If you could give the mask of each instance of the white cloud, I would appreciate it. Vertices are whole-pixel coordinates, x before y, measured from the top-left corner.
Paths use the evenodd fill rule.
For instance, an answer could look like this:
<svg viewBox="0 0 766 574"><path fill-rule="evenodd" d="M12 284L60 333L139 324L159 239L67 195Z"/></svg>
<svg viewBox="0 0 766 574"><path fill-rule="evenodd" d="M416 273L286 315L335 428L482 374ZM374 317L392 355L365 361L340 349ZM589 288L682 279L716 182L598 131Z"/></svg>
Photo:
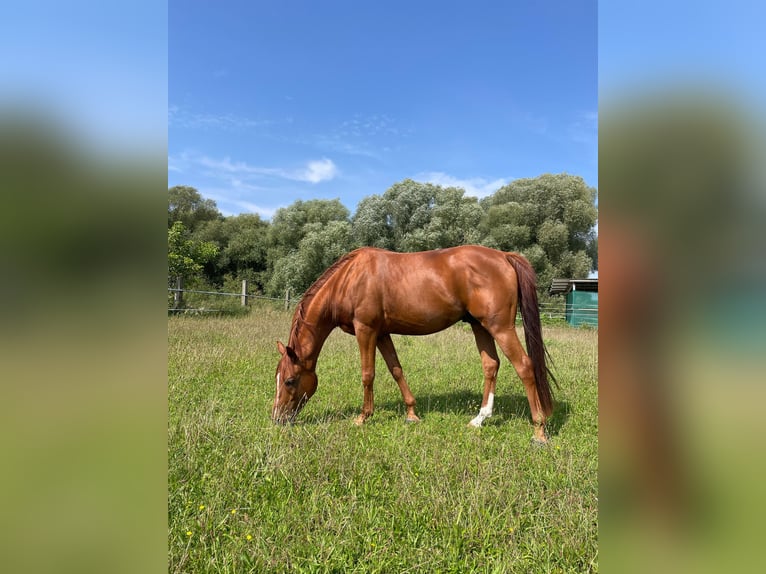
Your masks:
<svg viewBox="0 0 766 574"><path fill-rule="evenodd" d="M234 130L252 128L261 128L274 125L277 121L271 120L255 119L234 114L228 113L214 113L196 112L177 105L168 105L168 126L173 127L192 129L207 129Z"/></svg>
<svg viewBox="0 0 766 574"><path fill-rule="evenodd" d="M196 163L217 173L222 173L240 177L248 175L279 175L280 170L276 168L269 168L252 166L244 162L233 162L228 156L221 159L217 159L206 156L199 156L192 159L197 162Z"/></svg>
<svg viewBox="0 0 766 574"><path fill-rule="evenodd" d="M299 140L299 143L314 145L325 151L336 153L366 157L374 159L381 159L381 155L373 149L371 145L365 142L357 143L346 141L337 136L316 136L312 139L307 139Z"/></svg>
<svg viewBox="0 0 766 574"><path fill-rule="evenodd" d="M397 143L411 136L413 129L398 125L395 119L385 114L374 114L368 115L356 114L351 118L343 121L332 129L325 133L299 138L300 143L312 145L329 152L360 156L381 160L384 155L397 148Z"/></svg>
<svg viewBox="0 0 766 574"><path fill-rule="evenodd" d="M404 135L402 131L396 124L395 120L390 117L386 114L377 114L367 115L355 114L353 118L343 121L340 126L336 129L336 134L341 137L367 137L383 135L397 136Z"/></svg>
<svg viewBox="0 0 766 574"><path fill-rule="evenodd" d="M215 201L218 209L225 216L237 215L245 213L254 213L259 215L266 219L270 219L276 212L277 208L264 207L236 196L239 190L215 188L213 189L205 189L204 196Z"/></svg>
<svg viewBox="0 0 766 574"><path fill-rule="evenodd" d="M318 160L309 160L303 168L289 169L273 167L254 166L242 161L233 161L228 157L217 159L206 156L197 156L190 159L195 163L211 171L207 175L234 178L239 181L260 176L268 176L302 182L317 183L334 179L339 173L337 166L332 160L325 158Z"/></svg>
<svg viewBox="0 0 766 574"><path fill-rule="evenodd" d="M322 160L310 161L306 168L295 173L292 178L301 181L307 181L313 183L318 183L322 181L333 179L339 171L333 161L324 157Z"/></svg>
<svg viewBox="0 0 766 574"><path fill-rule="evenodd" d="M418 181L422 181L446 187L456 187L463 188L467 195L479 198L485 197L494 193L501 187L509 183L510 179L505 179L501 178L490 181L480 177L465 179L460 179L442 172L427 172L418 174L414 179Z"/></svg>
<svg viewBox="0 0 766 574"><path fill-rule="evenodd" d="M281 203L294 194L296 187L301 188L334 179L340 172L335 163L329 158L314 159L297 166L288 168L251 165L245 161L234 160L229 157L217 158L191 151L187 151L168 156L169 173L182 173L186 184L196 186L203 196L214 200L222 214L227 216L242 213L256 213L268 220L272 217ZM305 185L297 186L290 182L303 182Z"/></svg>

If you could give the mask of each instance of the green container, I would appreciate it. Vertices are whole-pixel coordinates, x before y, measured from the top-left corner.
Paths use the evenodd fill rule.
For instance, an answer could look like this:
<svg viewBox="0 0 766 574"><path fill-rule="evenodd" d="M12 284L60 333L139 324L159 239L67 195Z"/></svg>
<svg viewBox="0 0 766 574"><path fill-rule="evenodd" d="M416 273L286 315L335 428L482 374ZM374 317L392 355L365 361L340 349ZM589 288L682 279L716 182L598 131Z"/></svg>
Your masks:
<svg viewBox="0 0 766 574"><path fill-rule="evenodd" d="M566 293L566 321L573 326L577 326L585 324L598 327L598 291L579 291L573 290Z"/></svg>

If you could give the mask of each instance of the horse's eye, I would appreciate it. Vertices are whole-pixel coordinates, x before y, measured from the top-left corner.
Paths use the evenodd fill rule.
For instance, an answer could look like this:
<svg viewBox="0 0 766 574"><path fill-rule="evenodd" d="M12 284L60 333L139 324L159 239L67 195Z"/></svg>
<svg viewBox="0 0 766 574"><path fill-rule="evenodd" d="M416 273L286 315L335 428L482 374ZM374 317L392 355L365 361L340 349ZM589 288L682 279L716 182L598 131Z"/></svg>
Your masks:
<svg viewBox="0 0 766 574"><path fill-rule="evenodd" d="M292 387L296 385L297 384L297 380L294 378L288 378L285 382L286 385Z"/></svg>

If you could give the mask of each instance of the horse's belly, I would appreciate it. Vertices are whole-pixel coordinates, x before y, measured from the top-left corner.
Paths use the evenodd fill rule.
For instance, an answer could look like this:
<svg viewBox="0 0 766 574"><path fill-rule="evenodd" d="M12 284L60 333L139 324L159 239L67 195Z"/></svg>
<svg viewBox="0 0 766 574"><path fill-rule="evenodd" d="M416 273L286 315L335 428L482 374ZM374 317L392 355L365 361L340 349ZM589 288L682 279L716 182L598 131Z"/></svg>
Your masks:
<svg viewBox="0 0 766 574"><path fill-rule="evenodd" d="M384 322L386 331L393 334L412 335L428 335L445 329L459 321L465 315L462 310L455 309L448 312L441 311L437 313L412 313L402 316L387 316Z"/></svg>

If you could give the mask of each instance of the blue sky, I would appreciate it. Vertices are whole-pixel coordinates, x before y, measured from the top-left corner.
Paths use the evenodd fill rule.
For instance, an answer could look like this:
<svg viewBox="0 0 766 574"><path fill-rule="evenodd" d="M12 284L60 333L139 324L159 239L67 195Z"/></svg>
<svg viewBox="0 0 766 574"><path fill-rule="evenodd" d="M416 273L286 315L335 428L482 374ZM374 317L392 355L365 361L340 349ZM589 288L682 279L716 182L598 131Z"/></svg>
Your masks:
<svg viewBox="0 0 766 574"><path fill-rule="evenodd" d="M298 199L340 198L352 213L363 196L381 193L404 178L464 187L469 194L484 197L515 178L562 172L582 176L588 184L597 187L597 2L582 0L484 2L232 1L172 0L168 11L168 185L193 185L225 214L256 212L265 217Z"/></svg>

